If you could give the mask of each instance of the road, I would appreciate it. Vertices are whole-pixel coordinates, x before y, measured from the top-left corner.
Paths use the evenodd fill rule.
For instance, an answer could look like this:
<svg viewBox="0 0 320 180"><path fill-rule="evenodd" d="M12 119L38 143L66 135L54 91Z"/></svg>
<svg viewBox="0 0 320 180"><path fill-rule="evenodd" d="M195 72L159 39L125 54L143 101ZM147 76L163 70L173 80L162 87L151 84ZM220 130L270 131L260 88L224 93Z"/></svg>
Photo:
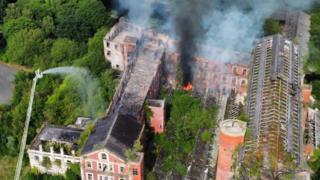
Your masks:
<svg viewBox="0 0 320 180"><path fill-rule="evenodd" d="M13 86L14 76L17 71L17 70L1 63L0 64L0 104L4 104L9 103L10 100L12 96L13 90Z"/></svg>

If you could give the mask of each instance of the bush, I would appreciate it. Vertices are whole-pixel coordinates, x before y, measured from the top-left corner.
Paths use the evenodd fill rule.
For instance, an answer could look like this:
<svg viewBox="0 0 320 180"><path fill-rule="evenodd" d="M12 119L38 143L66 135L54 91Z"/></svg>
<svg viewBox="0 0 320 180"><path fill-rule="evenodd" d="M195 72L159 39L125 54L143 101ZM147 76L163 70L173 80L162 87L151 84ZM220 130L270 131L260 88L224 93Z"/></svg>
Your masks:
<svg viewBox="0 0 320 180"><path fill-rule="evenodd" d="M59 168L61 165L61 159L56 159L55 162L55 163Z"/></svg>
<svg viewBox="0 0 320 180"><path fill-rule="evenodd" d="M211 138L211 135L209 131L207 130L205 130L201 135L201 140L205 142L209 142Z"/></svg>
<svg viewBox="0 0 320 180"><path fill-rule="evenodd" d="M282 28L279 23L278 21L271 19L267 19L265 22L264 27L263 25L264 33L266 36L271 35L277 34L280 33L281 35L282 31Z"/></svg>
<svg viewBox="0 0 320 180"><path fill-rule="evenodd" d="M81 179L80 174L80 167L79 163L75 163L77 164L70 164L69 167L66 172L65 176L67 180L77 180Z"/></svg>
<svg viewBox="0 0 320 180"><path fill-rule="evenodd" d="M88 123L86 126L85 130L82 133L78 141L78 147L77 154L80 154L84 145L85 145L85 143L91 133L92 132L93 132L95 127L93 126L96 124L92 123Z"/></svg>
<svg viewBox="0 0 320 180"><path fill-rule="evenodd" d="M240 120L244 122L249 122L249 118L247 114L242 114L238 117L239 119Z"/></svg>
<svg viewBox="0 0 320 180"><path fill-rule="evenodd" d="M52 166L51 161L49 157L43 157L42 166L46 167L47 169L51 168L51 164Z"/></svg>

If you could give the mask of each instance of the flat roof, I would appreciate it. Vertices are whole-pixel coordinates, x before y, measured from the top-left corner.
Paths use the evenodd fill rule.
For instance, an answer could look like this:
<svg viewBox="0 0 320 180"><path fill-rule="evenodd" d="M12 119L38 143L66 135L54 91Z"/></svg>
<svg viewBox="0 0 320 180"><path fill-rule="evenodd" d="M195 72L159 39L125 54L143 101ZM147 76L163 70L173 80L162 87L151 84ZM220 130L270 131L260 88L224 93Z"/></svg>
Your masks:
<svg viewBox="0 0 320 180"><path fill-rule="evenodd" d="M244 136L246 131L246 122L241 121L236 119L230 119L220 122L221 133L222 132L227 135L236 137L239 136Z"/></svg>
<svg viewBox="0 0 320 180"><path fill-rule="evenodd" d="M66 143L74 145L77 144L78 140L80 137L83 130L81 129L74 128L62 126L48 124L43 127L40 132L34 139L32 143L30 148L33 149L38 149L38 148L42 141L46 141L62 143Z"/></svg>

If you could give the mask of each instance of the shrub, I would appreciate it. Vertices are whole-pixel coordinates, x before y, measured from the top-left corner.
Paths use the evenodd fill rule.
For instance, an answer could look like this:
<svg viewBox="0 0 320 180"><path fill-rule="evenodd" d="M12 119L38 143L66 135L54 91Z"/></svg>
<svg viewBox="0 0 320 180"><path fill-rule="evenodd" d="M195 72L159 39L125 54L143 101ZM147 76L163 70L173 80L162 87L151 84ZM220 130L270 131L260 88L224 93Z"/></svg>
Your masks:
<svg viewBox="0 0 320 180"><path fill-rule="evenodd" d="M209 131L207 130L205 130L201 135L201 140L205 142L206 142L210 141L211 137L211 135Z"/></svg>
<svg viewBox="0 0 320 180"><path fill-rule="evenodd" d="M81 154L80 153L86 141L91 133L92 132L94 131L94 125L96 124L92 123L88 123L86 126L85 130L82 133L78 141L78 147L77 154Z"/></svg>
<svg viewBox="0 0 320 180"><path fill-rule="evenodd" d="M60 167L61 165L61 159L56 159L55 162L56 165Z"/></svg>
<svg viewBox="0 0 320 180"><path fill-rule="evenodd" d="M52 166L51 161L49 157L44 157L42 163L42 165L48 169L49 168L51 168L51 164Z"/></svg>

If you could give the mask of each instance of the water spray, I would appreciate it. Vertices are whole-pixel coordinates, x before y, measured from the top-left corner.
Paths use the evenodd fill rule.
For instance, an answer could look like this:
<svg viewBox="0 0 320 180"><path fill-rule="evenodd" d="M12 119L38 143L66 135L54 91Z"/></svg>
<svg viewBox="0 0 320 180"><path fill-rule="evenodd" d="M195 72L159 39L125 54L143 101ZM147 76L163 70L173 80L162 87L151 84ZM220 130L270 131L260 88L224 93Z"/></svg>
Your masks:
<svg viewBox="0 0 320 180"><path fill-rule="evenodd" d="M28 131L31 115L34 96L37 80L43 77L43 74L39 69L35 71L35 77L34 77L32 86L31 91L29 103L25 123L23 134L21 142L19 156L16 168L15 176L14 180L19 180L20 175L21 173L22 163L24 155L24 152L26 144Z"/></svg>

